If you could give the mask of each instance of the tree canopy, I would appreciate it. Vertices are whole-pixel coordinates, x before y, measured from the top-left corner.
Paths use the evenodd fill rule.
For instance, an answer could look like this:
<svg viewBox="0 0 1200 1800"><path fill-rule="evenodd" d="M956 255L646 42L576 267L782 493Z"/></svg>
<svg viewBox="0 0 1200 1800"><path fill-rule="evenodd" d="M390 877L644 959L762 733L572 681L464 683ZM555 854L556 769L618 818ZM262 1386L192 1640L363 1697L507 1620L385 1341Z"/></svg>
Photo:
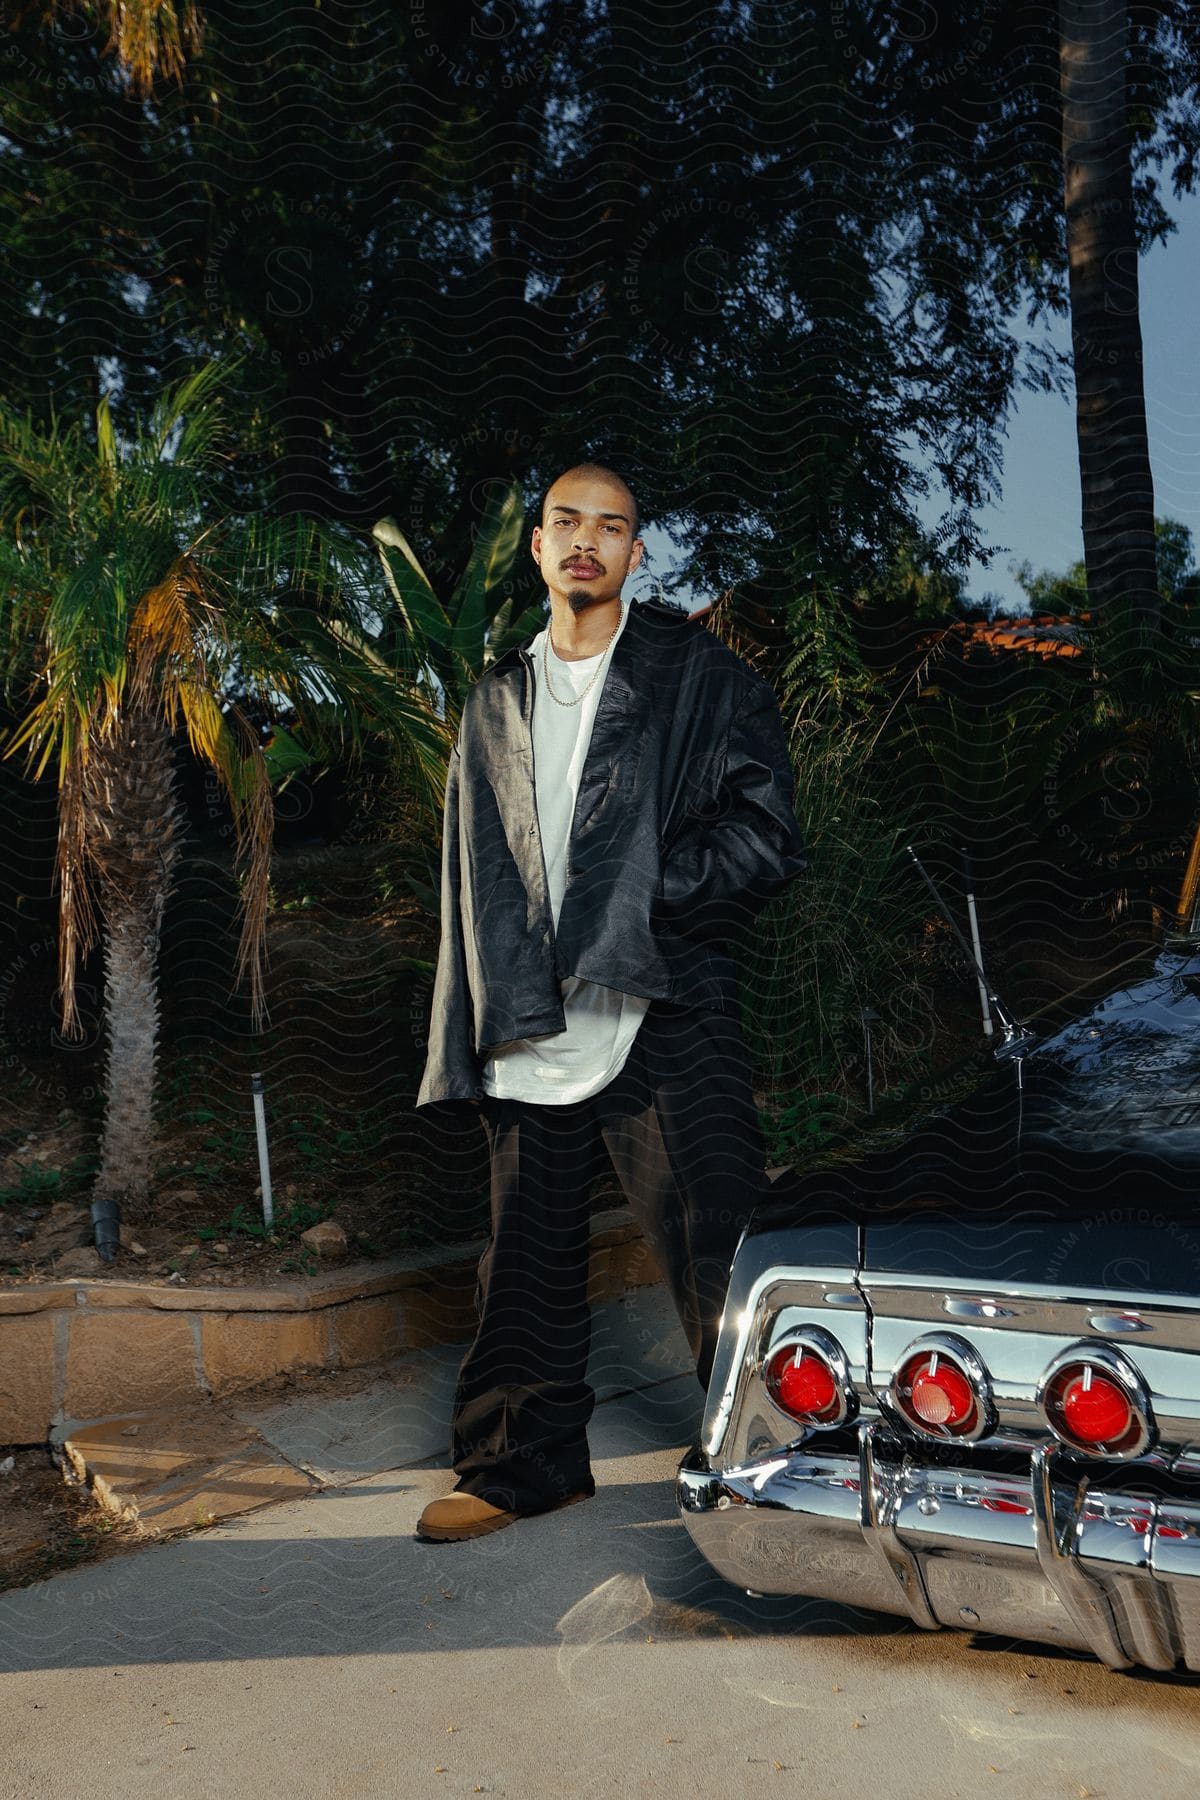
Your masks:
<svg viewBox="0 0 1200 1800"><path fill-rule="evenodd" d="M1025 333L1066 301L1055 7L978 1L909 17L869 0L834 9L725 0L689 8L603 3L394 9L383 0L212 0L189 27L172 6L184 53L160 67L121 61L109 6L27 8L10 29L3 177L13 233L0 313L20 401L90 418L107 390L119 425L149 407L160 382L233 343L248 355L240 402L241 480L274 503L366 524L393 514L433 575L454 585L494 484L520 479L532 495L566 462L594 453L628 470L644 510L687 545L676 576L715 589L754 575L782 592L812 570L863 571L913 535L928 464L947 499L934 547L948 568L981 546L974 514L996 488L1006 412L1016 387L1066 381L1064 361ZM1158 171L1192 186L1197 142L1189 8L1175 1L1133 16L1130 94L1138 232L1143 246L1169 231Z"/></svg>

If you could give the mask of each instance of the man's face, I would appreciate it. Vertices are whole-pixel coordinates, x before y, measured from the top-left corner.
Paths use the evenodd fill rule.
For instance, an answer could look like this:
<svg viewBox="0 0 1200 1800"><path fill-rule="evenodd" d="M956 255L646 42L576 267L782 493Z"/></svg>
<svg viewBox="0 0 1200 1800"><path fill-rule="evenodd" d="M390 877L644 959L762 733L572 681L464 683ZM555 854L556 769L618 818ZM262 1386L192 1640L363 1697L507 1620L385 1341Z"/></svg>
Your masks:
<svg viewBox="0 0 1200 1800"><path fill-rule="evenodd" d="M542 524L533 530L531 550L552 597L563 599L576 613L619 596L625 577L639 567L644 547L642 538L634 538L631 501L623 488L603 478L568 476L550 488Z"/></svg>

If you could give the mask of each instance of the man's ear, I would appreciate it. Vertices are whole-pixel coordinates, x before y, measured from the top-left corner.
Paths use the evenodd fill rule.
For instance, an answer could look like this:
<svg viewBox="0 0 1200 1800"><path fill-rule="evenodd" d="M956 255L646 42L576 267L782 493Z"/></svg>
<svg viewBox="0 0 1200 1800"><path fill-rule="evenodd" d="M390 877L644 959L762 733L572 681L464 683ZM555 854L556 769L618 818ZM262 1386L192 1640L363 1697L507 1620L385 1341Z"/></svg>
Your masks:
<svg viewBox="0 0 1200 1800"><path fill-rule="evenodd" d="M540 557L542 542L542 532L540 526L534 526L531 541L531 554L534 560L540 565Z"/></svg>
<svg viewBox="0 0 1200 1800"><path fill-rule="evenodd" d="M640 565L645 547L644 540L639 537L633 540L629 568L630 573L634 572Z"/></svg>

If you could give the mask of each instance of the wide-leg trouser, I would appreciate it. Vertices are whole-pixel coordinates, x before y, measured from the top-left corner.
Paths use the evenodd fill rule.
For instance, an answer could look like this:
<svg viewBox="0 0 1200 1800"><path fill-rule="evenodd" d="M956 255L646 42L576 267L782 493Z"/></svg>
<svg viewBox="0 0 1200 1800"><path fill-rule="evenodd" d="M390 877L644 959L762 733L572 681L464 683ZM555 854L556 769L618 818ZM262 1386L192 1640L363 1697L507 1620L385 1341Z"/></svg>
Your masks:
<svg viewBox="0 0 1200 1800"><path fill-rule="evenodd" d="M454 1399L452 1454L458 1489L509 1509L532 1512L577 1492L594 1492L586 1432L596 1399L586 1377L591 1332L588 1301L589 1187L607 1157L661 1267L704 1386L708 1385L732 1256L743 1226L769 1192L761 1127L752 1094L750 1064L739 1021L730 1015L693 1011L654 1000L644 1016L624 1067L605 1089L583 1101L560 1105L485 1098L481 1106L491 1157L491 1238L478 1269L476 1336L461 1366Z"/></svg>

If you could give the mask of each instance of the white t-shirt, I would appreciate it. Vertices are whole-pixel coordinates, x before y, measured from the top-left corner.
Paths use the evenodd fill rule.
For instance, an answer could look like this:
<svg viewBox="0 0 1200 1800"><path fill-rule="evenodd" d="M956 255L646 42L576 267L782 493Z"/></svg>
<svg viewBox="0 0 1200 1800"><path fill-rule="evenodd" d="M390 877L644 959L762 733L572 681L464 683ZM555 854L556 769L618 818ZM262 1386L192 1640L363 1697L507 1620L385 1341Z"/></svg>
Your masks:
<svg viewBox="0 0 1200 1800"><path fill-rule="evenodd" d="M566 1023L563 1032L516 1041L493 1054L483 1065L483 1090L494 1097L563 1105L595 1094L615 1078L625 1062L650 1000L571 976L560 982ZM562 706L544 688L542 657L548 626L529 645L535 667L533 735L537 816L555 929L565 893L569 836L578 789L611 653L627 622L629 607L624 603L618 632L607 650L582 660L565 661L549 646L550 678L555 694L569 700L597 677L586 697L576 706Z"/></svg>

